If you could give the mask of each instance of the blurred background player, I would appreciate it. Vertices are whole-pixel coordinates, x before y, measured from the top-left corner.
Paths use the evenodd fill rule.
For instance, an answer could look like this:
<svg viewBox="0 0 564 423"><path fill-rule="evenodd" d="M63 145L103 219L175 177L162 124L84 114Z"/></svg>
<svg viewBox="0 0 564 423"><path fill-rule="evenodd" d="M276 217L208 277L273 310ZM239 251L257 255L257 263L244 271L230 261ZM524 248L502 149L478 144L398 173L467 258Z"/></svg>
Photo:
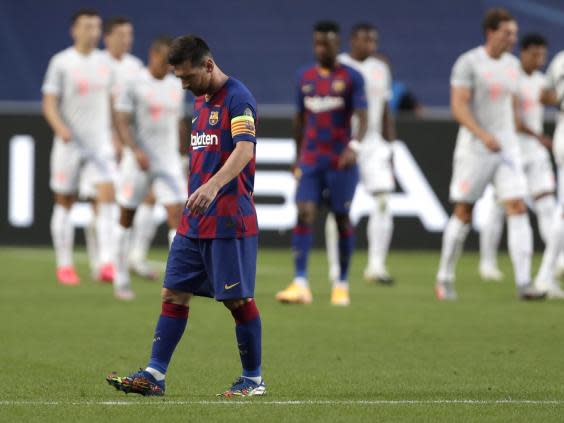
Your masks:
<svg viewBox="0 0 564 423"><path fill-rule="evenodd" d="M505 9L490 9L482 22L486 43L461 55L454 65L451 77L451 105L453 116L460 123L453 163L453 173L450 188L450 196L454 206L453 213L444 231L441 256L435 289L438 300L454 300L457 296L454 288L455 266L470 228L473 206L483 193L487 185L491 182L499 199L504 205L507 215L509 252L513 264L515 280L520 298L527 299L543 298L544 294L536 290L531 283L532 232L524 199L527 192L526 180L522 167L515 125L518 83L520 68L518 60L506 51L515 41L512 27L514 20Z"/></svg>
<svg viewBox="0 0 564 423"><path fill-rule="evenodd" d="M131 229L137 209L152 186L158 202L164 206L167 212L167 221L169 229L169 244L171 243L179 223L183 205L187 198L186 179L183 172L179 150L180 138L186 136L186 126L184 120L184 94L180 81L169 73L168 56L172 39L165 37L160 37L153 42L149 51L148 67L126 82L115 103L117 129L125 147L119 169L117 192L117 200L120 207L120 220L117 232L116 276L114 282L115 295L119 299L129 300L133 298L133 293L130 287L128 260L131 244Z"/></svg>
<svg viewBox="0 0 564 423"><path fill-rule="evenodd" d="M100 279L111 280L113 276L112 253L112 233L114 222L112 215L114 196L112 178L115 171L115 158L111 140L111 89L113 82L112 68L105 55L97 47L101 32L101 18L95 11L86 9L76 12L72 19L71 32L74 45L55 55L50 61L42 88L44 116L55 134L51 157L51 175L50 186L54 193L55 201L51 223L51 231L56 254L58 281L64 284L77 284L80 280L74 268L72 256L74 240L74 228L70 219L70 210L75 200L79 185L79 174L82 168L91 175L91 181L95 188L96 205L98 213L96 224L100 265Z"/></svg>
<svg viewBox="0 0 564 423"><path fill-rule="evenodd" d="M368 249L368 263L363 275L367 281L389 284L393 281L386 268L386 260L393 231L393 219L389 204L389 193L395 189L395 184L392 166L392 150L390 142L396 139L394 124L388 103L391 96L391 74L387 63L375 56L378 44L378 33L375 27L368 23L360 23L353 27L350 40L350 53L341 53L338 58L341 63L351 66L363 75L368 106L368 129L359 151L358 160L361 182L374 199L374 205L369 217L367 229ZM338 232L334 217L331 212L326 219L326 241L331 281L337 280L340 272L338 258Z"/></svg>
<svg viewBox="0 0 564 423"><path fill-rule="evenodd" d="M335 22L318 22L314 27L313 42L317 64L307 68L299 74L297 99L298 111L295 118L295 137L299 159L295 168L298 184L296 196L298 211L297 225L294 230L292 244L295 256L295 278L287 288L276 295L277 301L295 303L311 303L312 297L307 277L307 262L313 239L313 225L324 190L328 191L329 209L335 216L339 236L338 249L340 274L333 282L331 301L334 305L349 305L348 271L353 248L353 231L349 217L349 211L358 181L358 169L356 165L356 155L367 129L366 95L362 75L352 68L339 63L337 57L340 46L339 27ZM357 117L358 125L351 137L351 117Z"/></svg>
<svg viewBox="0 0 564 423"><path fill-rule="evenodd" d="M536 214L541 237L546 244L550 233L555 211L555 178L549 153L546 148L551 148L551 139L544 134L544 109L540 99L542 91L545 85L545 77L540 70L546 64L547 48L547 43L542 35L532 33L524 36L520 43L520 72L518 88L518 107L519 119L517 119L519 142L523 165L527 180L528 196L531 200L533 210ZM504 213L502 206L495 202L490 209L485 223L480 232L480 276L486 280L500 280L504 277L497 265L497 253L503 229Z"/></svg>
<svg viewBox="0 0 564 423"><path fill-rule="evenodd" d="M548 298L564 298L564 294L555 278L555 273L558 257L562 255L564 248L564 51L560 51L552 60L547 71L547 86L541 97L542 102L547 105L556 106L559 110L556 128L554 134L553 152L558 170L558 200L557 211L552 225L539 271L535 279L535 285L538 289L547 291Z"/></svg>
<svg viewBox="0 0 564 423"><path fill-rule="evenodd" d="M172 43L169 60L184 89L191 90L195 97L191 136L189 189L190 193L178 231L170 250L162 293L162 312L156 327L151 357L146 368L127 377L110 374L106 380L118 390L146 395L165 395L165 377L172 355L186 328L191 298L195 295L210 297L222 302L231 312L236 324L236 335L243 372L230 388L218 395L226 398L263 395L267 390L261 375L262 332L260 315L254 300L258 238L258 224L253 198L255 167L255 144L256 101L247 88L239 81L226 75L216 64L205 41L195 36L182 36Z"/></svg>

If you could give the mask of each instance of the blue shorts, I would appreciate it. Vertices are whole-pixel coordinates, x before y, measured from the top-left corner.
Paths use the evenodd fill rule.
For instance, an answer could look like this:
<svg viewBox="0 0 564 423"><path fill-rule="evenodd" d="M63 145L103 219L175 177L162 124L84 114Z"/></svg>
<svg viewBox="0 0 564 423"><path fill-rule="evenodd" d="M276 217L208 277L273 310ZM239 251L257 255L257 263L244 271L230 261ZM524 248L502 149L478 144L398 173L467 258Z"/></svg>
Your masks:
<svg viewBox="0 0 564 423"><path fill-rule="evenodd" d="M258 242L258 237L254 236L237 239L206 239L188 238L177 234L172 243L167 262L164 283L164 288L191 293L195 295L213 298L219 301L249 298L253 298L255 285Z"/></svg>
<svg viewBox="0 0 564 423"><path fill-rule="evenodd" d="M357 166L353 166L345 169L304 170L299 180L296 195L296 202L312 202L319 205L324 198L324 191L327 191L327 199L330 210L337 214L348 214L350 209L355 192L359 179L359 175Z"/></svg>

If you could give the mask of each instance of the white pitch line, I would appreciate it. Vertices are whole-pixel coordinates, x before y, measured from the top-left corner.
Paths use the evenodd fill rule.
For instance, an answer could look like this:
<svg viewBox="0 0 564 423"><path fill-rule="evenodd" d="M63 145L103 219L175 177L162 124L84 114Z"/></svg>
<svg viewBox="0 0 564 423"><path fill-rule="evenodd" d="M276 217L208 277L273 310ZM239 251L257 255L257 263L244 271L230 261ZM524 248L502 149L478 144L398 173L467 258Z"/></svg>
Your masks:
<svg viewBox="0 0 564 423"><path fill-rule="evenodd" d="M363 406L386 405L502 405L507 404L520 405L564 405L564 400L530 400L526 399L518 400L514 399L486 400L463 399L457 400L281 400L277 401L257 399L252 401L239 399L230 401L222 400L217 401L203 400L183 401L179 400L143 401L42 401L25 400L17 401L0 401L0 406L58 406L62 405L83 406L131 406L135 405L152 406L184 406L207 405L233 406L256 405L294 405L298 406L303 405L356 405Z"/></svg>

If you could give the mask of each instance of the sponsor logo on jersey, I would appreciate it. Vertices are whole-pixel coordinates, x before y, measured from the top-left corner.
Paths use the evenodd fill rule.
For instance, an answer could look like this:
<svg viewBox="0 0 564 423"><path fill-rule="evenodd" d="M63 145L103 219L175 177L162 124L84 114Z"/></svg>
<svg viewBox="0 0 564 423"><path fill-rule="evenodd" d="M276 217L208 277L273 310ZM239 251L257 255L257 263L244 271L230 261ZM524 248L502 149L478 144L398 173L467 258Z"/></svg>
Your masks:
<svg viewBox="0 0 564 423"><path fill-rule="evenodd" d="M191 134L191 146L193 150L204 148L211 145L218 145L219 141L218 136L214 134L207 134L204 132L196 132Z"/></svg>
<svg viewBox="0 0 564 423"><path fill-rule="evenodd" d="M341 80L337 79L333 81L332 86L332 90L336 93L338 94L343 92L345 90L346 84L344 80Z"/></svg>
<svg viewBox="0 0 564 423"><path fill-rule="evenodd" d="M305 108L314 113L326 112L339 109L344 107L345 103L343 97L331 96L309 96L304 99Z"/></svg>
<svg viewBox="0 0 564 423"><path fill-rule="evenodd" d="M218 123L219 119L219 111L211 111L209 119L209 124L212 126L216 125Z"/></svg>

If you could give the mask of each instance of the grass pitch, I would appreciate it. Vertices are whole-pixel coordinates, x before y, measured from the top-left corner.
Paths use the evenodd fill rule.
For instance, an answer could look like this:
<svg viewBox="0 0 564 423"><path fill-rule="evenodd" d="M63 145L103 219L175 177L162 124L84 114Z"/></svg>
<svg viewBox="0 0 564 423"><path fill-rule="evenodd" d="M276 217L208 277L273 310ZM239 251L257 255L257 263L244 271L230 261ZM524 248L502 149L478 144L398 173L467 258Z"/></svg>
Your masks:
<svg viewBox="0 0 564 423"><path fill-rule="evenodd" d="M146 398L119 393L105 383L105 375L112 370L125 374L147 364L155 322L160 311L159 284L133 279L138 300L125 304L113 299L110 286L90 282L84 252L77 253L77 266L84 282L78 287L63 287L55 282L51 249L0 249L0 357L2 380L0 395L0 422L116 421L195 421L199 422L236 421L338 422L345 421L544 421L564 421L564 302L524 303L516 300L508 257L499 258L507 280L498 284L481 282L477 275L477 255L466 254L460 262L458 284L459 302L441 304L434 299L432 288L439 254L431 252L392 253L389 268L398 281L395 287L370 286L360 280L365 257L360 251L354 258L350 308L330 307L325 256L321 251L312 255L310 277L315 294L312 306L289 306L276 303L273 295L290 281L292 270L289 250L260 250L256 298L263 318L263 372L269 391L266 397L224 402L215 398L240 372L232 318L223 306L209 299L196 299L191 306L189 325L169 368L166 398ZM165 261L166 250L154 251L152 259Z"/></svg>

